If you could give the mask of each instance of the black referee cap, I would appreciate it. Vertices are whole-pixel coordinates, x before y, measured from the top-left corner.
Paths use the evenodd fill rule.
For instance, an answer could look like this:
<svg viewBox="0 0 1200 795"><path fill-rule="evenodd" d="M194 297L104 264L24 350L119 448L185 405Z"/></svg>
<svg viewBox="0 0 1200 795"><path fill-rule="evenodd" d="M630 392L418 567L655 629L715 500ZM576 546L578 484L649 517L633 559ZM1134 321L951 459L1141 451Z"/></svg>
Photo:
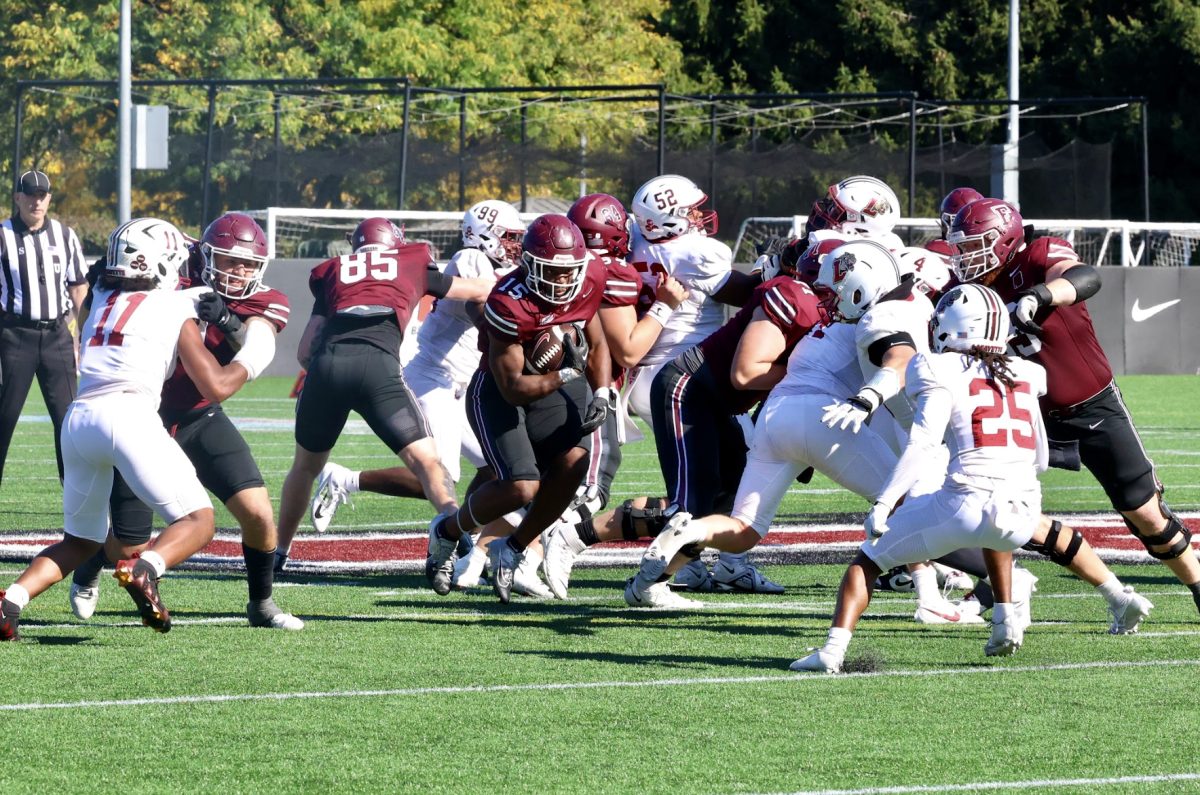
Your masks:
<svg viewBox="0 0 1200 795"><path fill-rule="evenodd" d="M50 193L50 181L47 175L43 172L36 170L30 170L23 173L19 179L17 184L16 191L32 195L41 192Z"/></svg>

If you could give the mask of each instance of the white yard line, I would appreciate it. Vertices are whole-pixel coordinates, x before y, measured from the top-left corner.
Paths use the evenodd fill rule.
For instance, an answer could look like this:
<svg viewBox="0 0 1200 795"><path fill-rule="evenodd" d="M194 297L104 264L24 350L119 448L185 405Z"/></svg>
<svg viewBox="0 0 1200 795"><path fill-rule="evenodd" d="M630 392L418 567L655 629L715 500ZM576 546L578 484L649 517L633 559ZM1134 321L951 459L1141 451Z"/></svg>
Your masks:
<svg viewBox="0 0 1200 795"><path fill-rule="evenodd" d="M391 697L396 698L432 695L479 694L534 692L540 693L604 689L633 689L719 685L764 684L800 685L833 679L847 682L860 679L916 678L1079 671L1104 669L1159 668L1166 666L1191 667L1200 666L1200 660L1113 661L1028 666L885 671L843 674L781 674L734 677L671 678L658 680L540 683L509 685L477 685L365 690L265 693L238 693L110 700L91 700L67 702L40 702L0 704L0 712L24 712L45 710L238 702Z"/></svg>
<svg viewBox="0 0 1200 795"><path fill-rule="evenodd" d="M910 793L933 793L990 791L1052 787L1089 787L1160 783L1200 780L1200 773L1180 773L1176 774L1155 774L1101 778L1041 779L1020 781L997 781L939 785L907 785L850 789L833 789L798 791L788 795L906 795Z"/></svg>

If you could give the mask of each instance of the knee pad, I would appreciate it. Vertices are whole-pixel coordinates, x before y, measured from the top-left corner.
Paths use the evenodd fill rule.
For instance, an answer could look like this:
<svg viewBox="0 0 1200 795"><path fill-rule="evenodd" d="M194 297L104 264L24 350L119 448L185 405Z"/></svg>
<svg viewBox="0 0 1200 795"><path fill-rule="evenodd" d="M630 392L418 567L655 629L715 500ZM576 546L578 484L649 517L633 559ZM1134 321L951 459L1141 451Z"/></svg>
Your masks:
<svg viewBox="0 0 1200 795"><path fill-rule="evenodd" d="M1040 544L1031 540L1021 548L1037 552L1047 557L1058 565L1067 566L1071 564L1083 543L1084 539L1081 533L1077 530L1072 531L1072 536L1065 551L1061 552L1057 551L1057 540L1063 529L1061 521L1053 520L1045 540Z"/></svg>
<svg viewBox="0 0 1200 795"><path fill-rule="evenodd" d="M1159 507L1168 524L1159 534L1145 535L1127 518L1123 517L1124 522L1134 536L1146 547L1148 554L1157 559L1165 561L1180 558L1190 547L1192 534L1159 496ZM1171 545L1165 552L1154 551L1151 546Z"/></svg>
<svg viewBox="0 0 1200 795"><path fill-rule="evenodd" d="M665 527L669 517L659 505L653 507L637 508L632 507L632 500L625 500L620 509L622 516L621 523L622 535L625 540L636 540L642 537L657 537ZM639 534L637 524L640 520L643 524L644 534Z"/></svg>

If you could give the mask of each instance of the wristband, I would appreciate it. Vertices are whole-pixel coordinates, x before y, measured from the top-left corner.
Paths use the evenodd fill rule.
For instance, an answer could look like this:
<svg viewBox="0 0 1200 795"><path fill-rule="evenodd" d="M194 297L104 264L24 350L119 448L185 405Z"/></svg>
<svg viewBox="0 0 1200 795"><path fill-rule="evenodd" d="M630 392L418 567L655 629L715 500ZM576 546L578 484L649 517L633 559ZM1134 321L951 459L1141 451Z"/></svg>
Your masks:
<svg viewBox="0 0 1200 795"><path fill-rule="evenodd" d="M864 387L860 392L849 398L847 402L864 410L869 416L873 414L883 401L881 395L873 389Z"/></svg>
<svg viewBox="0 0 1200 795"><path fill-rule="evenodd" d="M594 390L594 397L597 398L603 399L611 406L615 406L617 402L617 393L615 389L611 387L602 387Z"/></svg>
<svg viewBox="0 0 1200 795"><path fill-rule="evenodd" d="M647 311L646 315L665 327L666 324L674 309L666 303L662 301L655 301Z"/></svg>
<svg viewBox="0 0 1200 795"><path fill-rule="evenodd" d="M564 385L578 378L582 375L581 371L573 368L565 368L557 371L560 379L560 385Z"/></svg>

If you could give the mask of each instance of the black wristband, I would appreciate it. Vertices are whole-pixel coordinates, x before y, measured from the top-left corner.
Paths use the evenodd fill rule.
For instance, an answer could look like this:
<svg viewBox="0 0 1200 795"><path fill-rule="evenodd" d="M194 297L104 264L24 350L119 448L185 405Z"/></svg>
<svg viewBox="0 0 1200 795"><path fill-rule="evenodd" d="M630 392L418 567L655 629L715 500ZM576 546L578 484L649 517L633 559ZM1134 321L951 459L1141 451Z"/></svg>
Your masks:
<svg viewBox="0 0 1200 795"><path fill-rule="evenodd" d="M1037 300L1039 308L1049 306L1053 303L1053 295L1045 283L1035 285L1035 286L1029 290L1025 291L1024 295L1032 295Z"/></svg>

